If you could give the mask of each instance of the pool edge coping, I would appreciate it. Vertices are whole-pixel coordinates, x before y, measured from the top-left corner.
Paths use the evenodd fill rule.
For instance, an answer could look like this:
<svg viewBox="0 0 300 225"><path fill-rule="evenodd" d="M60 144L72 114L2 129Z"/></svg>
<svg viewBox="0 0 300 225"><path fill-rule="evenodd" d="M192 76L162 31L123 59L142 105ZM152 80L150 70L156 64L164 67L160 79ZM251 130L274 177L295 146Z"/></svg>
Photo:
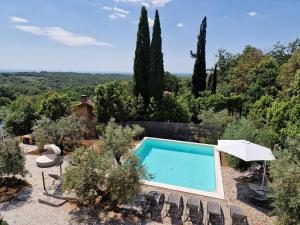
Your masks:
<svg viewBox="0 0 300 225"><path fill-rule="evenodd" d="M222 175L222 171L220 157L219 151L217 151L216 146L216 145L192 142L183 141L179 141L170 139L157 138L151 137L144 137L132 150L134 153L141 146L146 139L153 139L169 141L184 143L198 145L203 145L210 146L214 148L215 167L216 175L216 192L211 192L187 188L174 185L160 183L151 181L143 180L142 181L145 185L173 190L176 191L184 192L203 196L208 197L220 199L224 199L224 191Z"/></svg>

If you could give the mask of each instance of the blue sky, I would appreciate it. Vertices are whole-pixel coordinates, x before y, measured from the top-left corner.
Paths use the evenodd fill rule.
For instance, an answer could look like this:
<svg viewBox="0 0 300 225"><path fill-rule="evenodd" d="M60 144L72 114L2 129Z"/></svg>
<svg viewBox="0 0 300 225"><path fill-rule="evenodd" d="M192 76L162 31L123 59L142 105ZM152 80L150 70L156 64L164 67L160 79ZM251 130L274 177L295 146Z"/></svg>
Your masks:
<svg viewBox="0 0 300 225"><path fill-rule="evenodd" d="M173 72L192 73L194 60L189 57L189 51L196 49L197 37L201 21L204 16L208 17L207 40L207 63L210 68L215 62L218 49L223 48L235 53L242 51L245 45L251 44L265 50L269 49L278 41L286 43L300 37L299 23L300 19L300 0L294 0L47 0L0 0L0 70L31 70L110 72L132 72L137 28L141 5L147 6L151 24L155 9L159 10L161 21L165 70Z"/></svg>

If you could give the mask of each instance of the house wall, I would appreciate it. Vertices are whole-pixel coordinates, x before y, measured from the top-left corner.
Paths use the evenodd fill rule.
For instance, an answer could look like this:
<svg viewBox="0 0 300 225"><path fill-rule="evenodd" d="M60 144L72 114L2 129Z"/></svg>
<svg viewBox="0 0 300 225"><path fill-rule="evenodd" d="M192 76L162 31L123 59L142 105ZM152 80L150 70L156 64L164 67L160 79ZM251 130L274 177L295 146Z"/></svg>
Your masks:
<svg viewBox="0 0 300 225"><path fill-rule="evenodd" d="M81 103L81 104L75 107L73 111L73 112L79 116L84 119L88 131L87 138L96 138L96 130L95 121L95 117L93 113L93 106L90 105L85 103Z"/></svg>

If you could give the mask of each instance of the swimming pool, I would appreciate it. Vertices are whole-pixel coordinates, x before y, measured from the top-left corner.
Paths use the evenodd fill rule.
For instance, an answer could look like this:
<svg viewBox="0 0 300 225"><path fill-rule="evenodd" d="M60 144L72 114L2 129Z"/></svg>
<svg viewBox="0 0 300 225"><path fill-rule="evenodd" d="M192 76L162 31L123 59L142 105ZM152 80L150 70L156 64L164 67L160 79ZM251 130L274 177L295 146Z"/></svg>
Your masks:
<svg viewBox="0 0 300 225"><path fill-rule="evenodd" d="M214 146L195 143L177 141L171 140L152 138L143 138L141 143L137 148L135 153L140 159L142 163L147 169L149 173L154 175L153 179L145 182L146 184L198 194L207 195L218 195L219 189L220 168L219 161L215 159L219 157L218 152L214 150Z"/></svg>

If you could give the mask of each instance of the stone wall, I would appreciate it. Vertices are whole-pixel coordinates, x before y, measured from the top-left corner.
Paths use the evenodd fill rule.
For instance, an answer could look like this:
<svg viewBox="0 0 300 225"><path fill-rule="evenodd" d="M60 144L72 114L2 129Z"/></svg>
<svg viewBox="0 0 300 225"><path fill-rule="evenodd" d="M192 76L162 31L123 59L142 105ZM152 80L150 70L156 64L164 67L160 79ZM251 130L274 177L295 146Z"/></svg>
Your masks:
<svg viewBox="0 0 300 225"><path fill-rule="evenodd" d="M125 124L137 124L144 128L145 128L145 135L147 136L161 138L174 139L186 141L192 141L205 143L216 144L217 139L220 137L224 130L224 128L219 126L206 125L189 123L181 123L167 122L145 121L130 121Z"/></svg>

